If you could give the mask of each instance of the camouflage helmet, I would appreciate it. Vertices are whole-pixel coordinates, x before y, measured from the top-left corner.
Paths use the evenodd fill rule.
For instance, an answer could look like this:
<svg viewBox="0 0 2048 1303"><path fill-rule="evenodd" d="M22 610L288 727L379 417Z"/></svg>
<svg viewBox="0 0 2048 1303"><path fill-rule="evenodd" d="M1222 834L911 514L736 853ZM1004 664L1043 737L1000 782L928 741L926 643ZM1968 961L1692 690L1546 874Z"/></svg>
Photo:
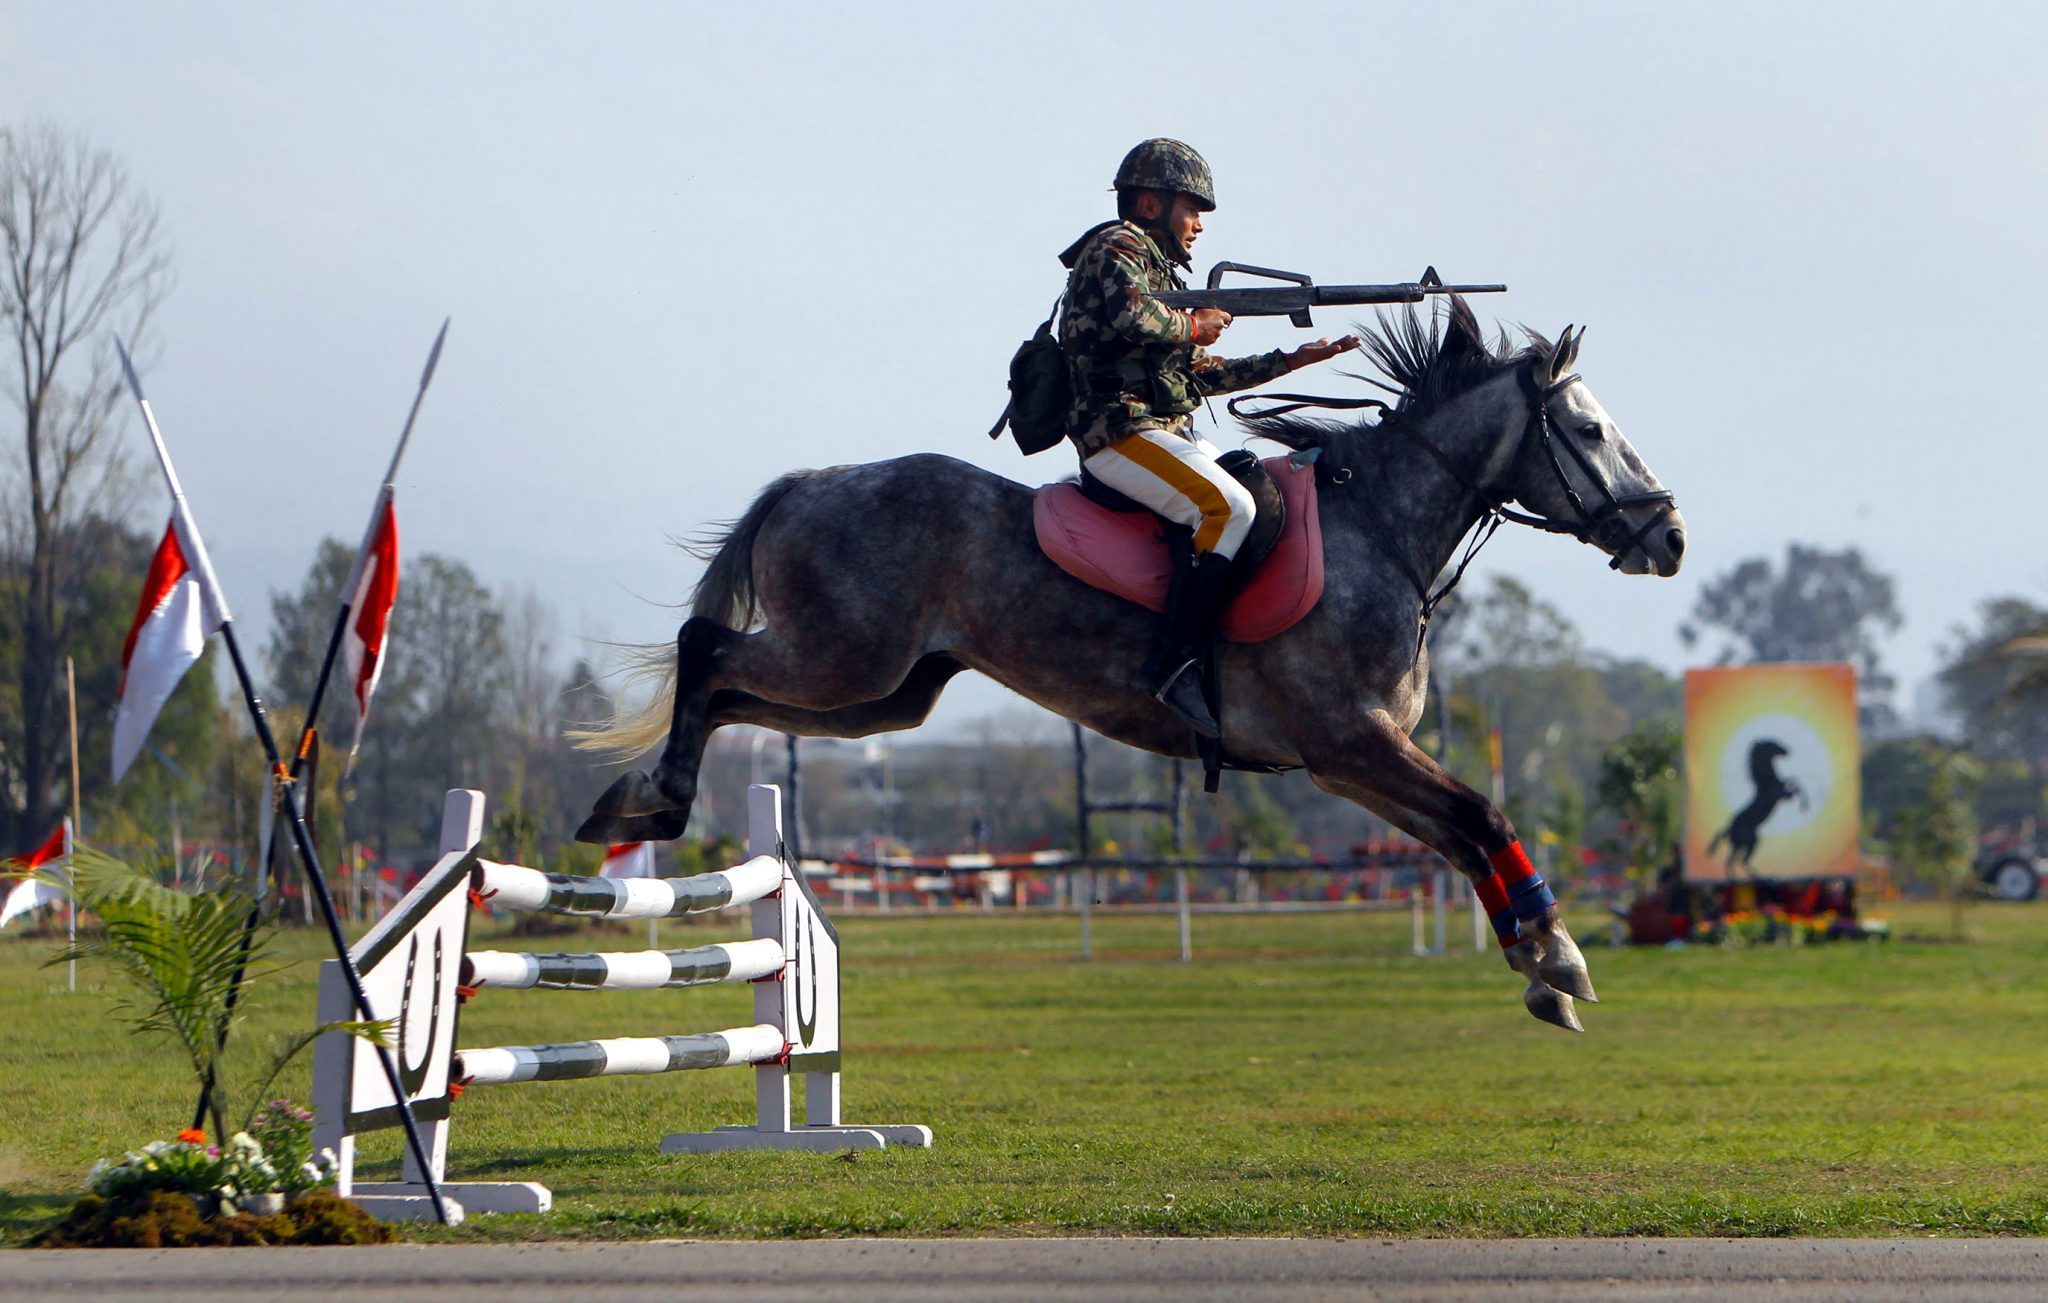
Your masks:
<svg viewBox="0 0 2048 1303"><path fill-rule="evenodd" d="M1173 193L1184 193L1197 200L1204 212L1216 208L1211 169L1198 152L1182 142L1167 138L1153 138L1141 142L1126 154L1116 173L1114 188L1120 191L1131 189L1155 189Z"/></svg>

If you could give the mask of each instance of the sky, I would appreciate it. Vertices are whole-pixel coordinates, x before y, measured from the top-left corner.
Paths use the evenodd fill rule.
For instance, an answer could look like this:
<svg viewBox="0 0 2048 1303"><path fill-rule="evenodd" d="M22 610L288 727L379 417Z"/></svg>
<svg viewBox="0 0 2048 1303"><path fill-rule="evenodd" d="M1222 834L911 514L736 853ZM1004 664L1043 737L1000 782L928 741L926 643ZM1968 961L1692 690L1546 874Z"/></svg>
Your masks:
<svg viewBox="0 0 2048 1303"><path fill-rule="evenodd" d="M1450 280L1507 282L1481 314L1538 328L1590 327L1578 370L1685 510L1690 550L1679 578L1620 577L1573 541L1506 530L1473 573L1514 575L1566 612L1595 649L1680 669L1693 657L1675 636L1703 581L1793 541L1860 548L1895 579L1906 625L1885 649L1908 698L1980 600L2010 593L2048 602L2040 528L2048 147L2048 9L2022 5L1540 4L811 5L559 4L143 5L17 0L0 8L0 124L56 123L115 153L160 205L177 263L146 384L228 595L260 643L271 592L298 584L322 535L357 539L436 327L454 324L397 491L405 551L458 555L499 592L531 590L558 610L565 655L586 640L666 641L699 566L669 541L736 513L782 470L938 450L1031 483L1072 473L1064 448L1027 460L983 433L1003 405L1007 359L1061 288L1056 253L1110 210L1109 177L1131 143L1162 133L1194 143L1215 167L1220 202L1196 256L1300 269L1328 283L1407 280L1432 263ZM1015 702L994 685L959 683L934 722L943 732ZM1239 323L1221 351L1246 354L1311 338L1282 321ZM154 531L165 503L146 495L136 525Z"/></svg>

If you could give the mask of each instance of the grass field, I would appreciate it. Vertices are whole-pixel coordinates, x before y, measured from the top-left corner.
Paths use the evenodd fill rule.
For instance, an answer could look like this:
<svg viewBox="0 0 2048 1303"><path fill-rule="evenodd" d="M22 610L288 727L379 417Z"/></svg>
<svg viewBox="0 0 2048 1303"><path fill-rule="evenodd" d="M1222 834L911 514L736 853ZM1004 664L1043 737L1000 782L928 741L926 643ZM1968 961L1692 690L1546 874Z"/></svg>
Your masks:
<svg viewBox="0 0 2048 1303"><path fill-rule="evenodd" d="M847 1120L930 1124L937 1147L858 1155L659 1156L660 1135L750 1119L751 1074L745 1070L476 1089L457 1103L451 1176L542 1180L556 1192L554 1214L483 1219L422 1238L893 1234L1740 1235L2048 1232L2048 906L1975 907L1969 945L1911 939L1946 931L1945 914L1913 905L1889 911L1902 939L1885 945L1587 952L1605 1003L1586 1009L1580 1038L1537 1023L1520 1009L1518 983L1495 956L1408 957L1406 916L1198 916L1196 964L1173 963L1171 917L1097 918L1098 962L1073 958L1073 919L973 915L845 920ZM38 969L49 942L1 941L0 1236L12 1243L66 1205L90 1161L183 1127L192 1102L184 1068L167 1048L134 1040L113 1020L100 974L82 968L80 994L64 994L61 970ZM751 1022L743 988L649 993L486 993L465 1010L461 1042L476 1045L702 1030ZM242 1035L262 1039L311 1017L314 968L307 962L271 979ZM731 926L669 927L664 944L693 944L731 933ZM643 934L621 930L596 938L599 948L636 948ZM377 1136L367 1148L389 1170L397 1144ZM293 954L316 954L311 935L287 940Z"/></svg>

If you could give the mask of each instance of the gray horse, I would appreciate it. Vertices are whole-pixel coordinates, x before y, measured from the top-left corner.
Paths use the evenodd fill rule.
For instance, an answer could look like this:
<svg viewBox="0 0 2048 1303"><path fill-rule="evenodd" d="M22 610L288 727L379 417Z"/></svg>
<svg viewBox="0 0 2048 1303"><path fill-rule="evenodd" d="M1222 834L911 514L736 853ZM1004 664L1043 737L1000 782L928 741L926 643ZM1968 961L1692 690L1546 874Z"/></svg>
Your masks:
<svg viewBox="0 0 2048 1303"><path fill-rule="evenodd" d="M668 737L655 770L626 772L599 798L577 837L596 843L677 838L685 830L708 733L725 724L748 724L805 736L855 737L919 725L954 674L976 669L1053 712L1134 747L1169 756L1192 756L1193 736L1135 683L1158 616L1059 571L1035 545L1031 489L947 456L920 455L789 474L772 483L716 544L674 648L648 648L644 665L659 687L648 707L581 734L580 744L625 759ZM1320 603L1300 623L1262 644L1222 646L1218 669L1224 745L1232 761L1306 769L1317 786L1358 803L1436 850L1482 888L1509 857L1528 867L1509 819L1409 740L1426 700L1428 581L1447 569L1462 538L1479 539L1506 519L1573 536L1605 550L1623 573L1675 575L1684 549L1683 521L1665 491L1571 367L1582 339L1568 328L1555 344L1532 332L1519 350L1503 334L1491 348L1461 299L1440 316L1383 315L1365 347L1400 399L1376 421L1322 422L1285 415L1247 418L1253 432L1298 450L1316 450L1326 587ZM1579 1031L1572 998L1596 999L1583 960L1539 878L1501 937L1508 964L1528 980L1524 1003L1540 1019Z"/></svg>

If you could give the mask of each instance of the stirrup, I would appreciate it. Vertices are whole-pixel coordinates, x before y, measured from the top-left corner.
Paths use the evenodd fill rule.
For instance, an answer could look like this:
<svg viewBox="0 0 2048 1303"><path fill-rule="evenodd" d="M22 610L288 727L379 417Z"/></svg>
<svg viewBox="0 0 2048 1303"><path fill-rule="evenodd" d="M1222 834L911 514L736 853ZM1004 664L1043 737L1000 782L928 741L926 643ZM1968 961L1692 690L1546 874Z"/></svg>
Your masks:
<svg viewBox="0 0 2048 1303"><path fill-rule="evenodd" d="M1189 658L1170 673L1153 693L1154 698L1200 736L1213 739L1220 736L1220 726L1210 711L1203 692L1201 666L1198 658Z"/></svg>

